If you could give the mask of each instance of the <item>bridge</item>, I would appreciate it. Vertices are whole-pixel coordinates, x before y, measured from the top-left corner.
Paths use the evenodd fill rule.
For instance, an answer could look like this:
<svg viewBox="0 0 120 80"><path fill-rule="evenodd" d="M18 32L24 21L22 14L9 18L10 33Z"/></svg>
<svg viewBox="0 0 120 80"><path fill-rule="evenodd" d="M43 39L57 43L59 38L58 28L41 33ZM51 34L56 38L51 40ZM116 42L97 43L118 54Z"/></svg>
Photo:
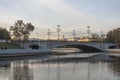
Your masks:
<svg viewBox="0 0 120 80"><path fill-rule="evenodd" d="M35 49L51 49L61 47L71 47L78 48L84 51L88 52L92 52L96 51L94 52L101 51L105 51L106 49L115 48L117 47L117 45L112 43L107 43L93 42L85 42L71 41L29 41L27 42L17 42L17 44L18 44L22 47L26 49L30 49L28 48Z"/></svg>

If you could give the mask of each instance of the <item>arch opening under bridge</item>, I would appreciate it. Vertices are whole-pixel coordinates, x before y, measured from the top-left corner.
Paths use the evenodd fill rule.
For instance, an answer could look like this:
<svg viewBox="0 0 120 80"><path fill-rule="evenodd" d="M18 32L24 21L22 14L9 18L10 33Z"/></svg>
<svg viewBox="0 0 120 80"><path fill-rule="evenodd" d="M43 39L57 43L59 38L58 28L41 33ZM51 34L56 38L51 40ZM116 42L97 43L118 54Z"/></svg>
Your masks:
<svg viewBox="0 0 120 80"><path fill-rule="evenodd" d="M34 45L30 45L29 48L34 49L39 49L39 45L32 44Z"/></svg>
<svg viewBox="0 0 120 80"><path fill-rule="evenodd" d="M56 47L58 48L64 48L62 47L66 48L64 47L69 48L77 48L83 51L84 52L102 52L102 50L96 48L91 46L83 45L67 45L63 46Z"/></svg>

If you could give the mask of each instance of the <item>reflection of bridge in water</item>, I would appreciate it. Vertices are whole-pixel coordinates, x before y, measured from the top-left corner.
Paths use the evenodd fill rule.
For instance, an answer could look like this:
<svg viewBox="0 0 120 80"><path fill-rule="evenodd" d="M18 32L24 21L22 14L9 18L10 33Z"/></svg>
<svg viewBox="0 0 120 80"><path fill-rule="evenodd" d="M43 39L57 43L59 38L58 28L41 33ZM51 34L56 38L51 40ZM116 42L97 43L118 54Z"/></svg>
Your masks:
<svg viewBox="0 0 120 80"><path fill-rule="evenodd" d="M18 42L16 43L20 45L20 46L25 48L26 49L32 48L33 49L49 49L61 47L71 47L78 48L84 51L105 51L106 49L115 48L117 47L117 45L112 43L106 43L92 42L79 42L75 41L77 42L73 41L58 41L60 42L56 41L30 41L26 42L22 43L24 42Z"/></svg>
<svg viewBox="0 0 120 80"><path fill-rule="evenodd" d="M28 60L24 61L21 61L13 62L12 67L12 73L13 71L12 75L12 79L10 80L33 80L33 69L30 69L29 65L30 63L29 64Z"/></svg>

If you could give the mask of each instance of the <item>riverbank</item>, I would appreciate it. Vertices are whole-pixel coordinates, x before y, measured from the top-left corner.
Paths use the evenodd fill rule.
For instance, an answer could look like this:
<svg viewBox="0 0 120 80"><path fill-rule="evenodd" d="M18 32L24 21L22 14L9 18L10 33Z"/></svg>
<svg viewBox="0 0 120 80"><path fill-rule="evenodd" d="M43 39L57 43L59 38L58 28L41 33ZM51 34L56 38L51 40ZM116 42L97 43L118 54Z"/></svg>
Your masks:
<svg viewBox="0 0 120 80"><path fill-rule="evenodd" d="M106 52L114 53L112 52L116 53L120 53L120 49L106 49Z"/></svg>
<svg viewBox="0 0 120 80"><path fill-rule="evenodd" d="M56 62L54 63L59 62L82 62L80 61L84 62L83 61L87 62L85 61L89 62L87 61L94 62L100 62L98 61L108 62L115 61L119 59L118 57L111 57L105 53L79 53L77 54L72 54L64 55L60 55L54 56L54 54L51 58L50 56L48 60L47 58L44 62Z"/></svg>
<svg viewBox="0 0 120 80"><path fill-rule="evenodd" d="M11 43L0 42L0 49L23 49L21 47L15 44Z"/></svg>
<svg viewBox="0 0 120 80"><path fill-rule="evenodd" d="M42 55L49 54L50 53L50 49L5 49L7 50L2 49L1 51L0 49L0 58L5 58L16 57L25 56L29 56L32 55L30 56L35 55Z"/></svg>
<svg viewBox="0 0 120 80"><path fill-rule="evenodd" d="M116 57L120 57L120 49L107 49L106 52L108 52L108 55L111 56Z"/></svg>
<svg viewBox="0 0 120 80"><path fill-rule="evenodd" d="M53 48L51 51L52 54L59 55L64 55L67 54L65 55L73 53L78 53L82 51L82 50L75 48Z"/></svg>
<svg viewBox="0 0 120 80"><path fill-rule="evenodd" d="M117 59L119 57L110 57L109 53L104 52L106 53L81 53L83 52L77 53L68 53L70 52L66 53L67 52L63 53L61 54L63 55L55 55L60 53L58 52L55 54L52 53L52 50L48 49L0 49L0 59L7 59L21 57L37 56L46 55L44 56L50 55L49 58L45 59L50 62L59 61L78 61L76 60L81 61L102 61L100 60L105 61L113 61Z"/></svg>

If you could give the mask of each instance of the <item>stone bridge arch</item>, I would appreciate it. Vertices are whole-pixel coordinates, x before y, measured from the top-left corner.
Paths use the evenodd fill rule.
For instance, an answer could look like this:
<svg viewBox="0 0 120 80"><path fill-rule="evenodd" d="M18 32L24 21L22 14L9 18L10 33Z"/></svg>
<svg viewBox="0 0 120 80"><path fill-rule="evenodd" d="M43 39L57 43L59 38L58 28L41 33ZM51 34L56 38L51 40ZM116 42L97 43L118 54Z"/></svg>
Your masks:
<svg viewBox="0 0 120 80"><path fill-rule="evenodd" d="M39 49L41 47L39 45L33 44L28 47L31 49Z"/></svg>
<svg viewBox="0 0 120 80"><path fill-rule="evenodd" d="M85 45L80 45L82 44L76 45L77 44L73 45L66 45L57 47L57 48L68 47L77 48L83 51L84 52L101 52L103 51L99 49L91 46Z"/></svg>
<svg viewBox="0 0 120 80"><path fill-rule="evenodd" d="M51 43L49 44L53 46L50 46L51 50L53 48L63 47L66 46L70 46L76 48L78 48L84 51L91 52L99 52L106 51L106 49L109 49L111 47L117 48L117 45L112 43L91 43L93 42L85 43L80 43L70 42L72 43L68 42L70 43L63 43L55 44Z"/></svg>

